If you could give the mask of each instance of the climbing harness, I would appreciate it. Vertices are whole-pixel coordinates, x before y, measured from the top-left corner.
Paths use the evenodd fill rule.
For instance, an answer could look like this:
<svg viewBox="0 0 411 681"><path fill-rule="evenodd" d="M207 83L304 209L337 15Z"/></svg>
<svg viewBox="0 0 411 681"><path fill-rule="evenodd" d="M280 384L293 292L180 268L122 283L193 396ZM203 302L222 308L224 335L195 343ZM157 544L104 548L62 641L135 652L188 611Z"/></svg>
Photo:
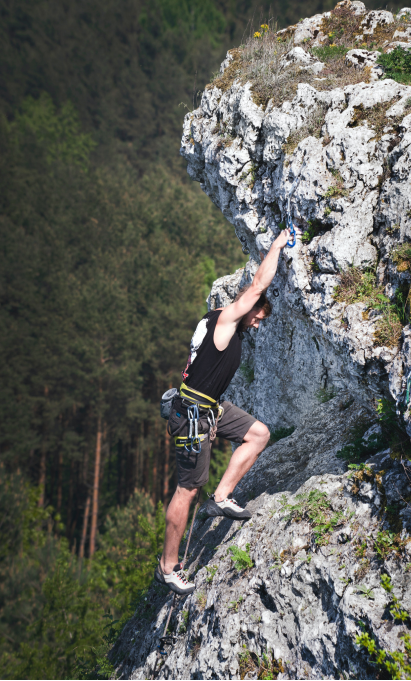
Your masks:
<svg viewBox="0 0 411 681"><path fill-rule="evenodd" d="M291 213L291 199L293 195L301 177L301 173L303 168L305 164L305 160L304 160L298 173L294 180L289 193L287 203L287 228L290 229L290 237L291 241L287 241L287 246L292 249L296 244L297 239L296 235L296 231L293 224Z"/></svg>
<svg viewBox="0 0 411 681"><path fill-rule="evenodd" d="M207 414L207 420L210 426L209 437L211 442L215 439L217 431L217 425L223 414L223 409L216 400L202 393L191 388L183 383L180 387L179 393L187 410L187 415L189 427L188 437L178 436L174 438L177 449L182 449L190 453L199 454L201 451L201 443L208 435L199 435L198 428L200 417L200 410ZM214 414L214 410L217 410L217 420Z"/></svg>

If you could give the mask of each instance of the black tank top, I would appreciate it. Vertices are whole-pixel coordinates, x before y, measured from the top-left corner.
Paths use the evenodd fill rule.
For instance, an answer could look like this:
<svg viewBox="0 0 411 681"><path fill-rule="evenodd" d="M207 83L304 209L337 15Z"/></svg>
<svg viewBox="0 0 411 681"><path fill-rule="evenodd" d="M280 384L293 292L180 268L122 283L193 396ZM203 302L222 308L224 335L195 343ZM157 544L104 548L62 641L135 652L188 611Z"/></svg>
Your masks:
<svg viewBox="0 0 411 681"><path fill-rule="evenodd" d="M208 312L198 324L191 341L190 352L186 369L182 373L183 381L190 387L218 401L227 388L240 364L241 360L242 334L238 329L231 339L226 349L220 352L216 347L213 340L215 327L222 310Z"/></svg>

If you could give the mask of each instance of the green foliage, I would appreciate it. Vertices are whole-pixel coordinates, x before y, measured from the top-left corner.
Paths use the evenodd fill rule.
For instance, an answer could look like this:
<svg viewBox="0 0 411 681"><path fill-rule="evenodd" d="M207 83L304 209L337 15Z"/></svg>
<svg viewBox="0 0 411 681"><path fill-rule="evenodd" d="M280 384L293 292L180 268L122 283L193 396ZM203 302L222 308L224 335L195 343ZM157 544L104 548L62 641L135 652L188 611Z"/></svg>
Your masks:
<svg viewBox="0 0 411 681"><path fill-rule="evenodd" d="M405 242L393 250L391 254L391 258L394 263L397 266L397 270L401 272L408 271L411 269L411 244Z"/></svg>
<svg viewBox="0 0 411 681"><path fill-rule="evenodd" d="M249 554L250 546L248 543L245 551L241 549L237 546L230 546L227 551L231 553L231 559L234 563L235 568L239 571L245 570L253 567L253 562Z"/></svg>
<svg viewBox="0 0 411 681"><path fill-rule="evenodd" d="M334 60L338 58L344 57L349 50L348 48L342 45L337 45L333 46L329 45L324 46L312 48L312 52L317 59L322 62L328 62Z"/></svg>
<svg viewBox="0 0 411 681"><path fill-rule="evenodd" d="M179 633L183 634L187 632L189 617L189 611L187 610L183 610L181 614L182 616L182 622L179 629Z"/></svg>
<svg viewBox="0 0 411 681"><path fill-rule="evenodd" d="M363 440L363 436L370 426L370 422L361 422L352 428L351 433L351 442L340 449L336 455L337 457L351 463L349 467L354 470L364 470L363 460L371 457L383 448L385 443L383 436L376 434L371 435L367 440Z"/></svg>
<svg viewBox="0 0 411 681"><path fill-rule="evenodd" d="M57 111L52 99L48 93L43 92L37 100L29 95L22 103L21 112L17 113L15 118L9 127L9 135L22 150L30 141L29 136L33 139L34 143L38 142L45 151L46 159L49 164L58 161L79 166L83 171L88 169L90 155L97 143L93 140L91 135L82 132L78 114L73 104L69 101L62 105L61 110Z"/></svg>
<svg viewBox="0 0 411 681"><path fill-rule="evenodd" d="M232 609L234 612L238 612L239 607L242 602L244 599L244 597L242 596L238 596L240 597L236 600L229 603L228 609Z"/></svg>
<svg viewBox="0 0 411 681"><path fill-rule="evenodd" d="M289 511L286 520L292 519L299 521L305 519L309 521L311 525L315 540L318 545L324 545L328 543L328 536L342 521L343 517L343 513L339 511L332 513L330 503L327 494L318 490L312 490L308 492L296 495L297 503L293 505L287 503L287 499L284 494L282 501L282 509Z"/></svg>
<svg viewBox="0 0 411 681"><path fill-rule="evenodd" d="M31 487L20 474L8 476L3 474L0 480L0 509L2 520L0 528L0 606L2 610L0 629L0 660L5 678L94 678L96 667L100 678L111 678L113 669L106 656L121 629L134 610L140 596L151 581L156 554L161 547L164 535L164 515L160 505L154 515L151 503L143 495L136 493L123 510L117 509L107 519L99 544L100 548L91 561L82 562L69 550L67 540L60 536L62 529L57 513L53 518L52 509L38 508L39 491Z"/></svg>
<svg viewBox="0 0 411 681"><path fill-rule="evenodd" d="M301 241L304 243L310 243L315 236L325 227L320 221L316 220L307 220L308 227L309 228L305 230L301 237Z"/></svg>
<svg viewBox="0 0 411 681"><path fill-rule="evenodd" d="M377 63L384 67L384 78L391 78L395 81L406 84L411 84L411 53L406 49L400 46L396 46L390 53L382 54L377 58Z"/></svg>
<svg viewBox="0 0 411 681"><path fill-rule="evenodd" d="M369 588L364 585L359 585L355 588L357 588L357 592L362 596L368 599L374 599L375 597L374 593L371 588Z"/></svg>
<svg viewBox="0 0 411 681"><path fill-rule="evenodd" d="M316 392L316 396L320 403L325 403L329 401L335 397L338 393L338 391L333 387L329 387L331 388L321 388Z"/></svg>
<svg viewBox="0 0 411 681"><path fill-rule="evenodd" d="M393 302L384 295L384 286L376 284L376 273L372 270L362 271L358 268L353 266L340 273L341 283L335 288L334 297L337 301L349 303L364 302L370 310L375 309L382 313L377 322L374 337L375 344L391 347L397 346L400 338L403 326L409 322L409 286L397 289Z"/></svg>
<svg viewBox="0 0 411 681"><path fill-rule="evenodd" d="M267 446L277 442L282 439L290 436L295 430L295 426L285 427L286 426L281 426L273 430L270 430L270 437L269 442Z"/></svg>
<svg viewBox="0 0 411 681"><path fill-rule="evenodd" d="M209 574L208 575L206 579L207 583L212 583L213 580L216 573L218 569L218 566L212 565L214 566L206 566L206 569Z"/></svg>
<svg viewBox="0 0 411 681"><path fill-rule="evenodd" d="M394 533L387 530L381 530L377 533L377 537L374 541L374 547L377 553L383 561L391 552L396 551L396 538Z"/></svg>
<svg viewBox="0 0 411 681"><path fill-rule="evenodd" d="M248 361L244 361L240 366L240 371L244 378L247 384L251 384L254 380L254 366Z"/></svg>
<svg viewBox="0 0 411 681"><path fill-rule="evenodd" d="M279 673L283 673L284 669L281 659L276 660L273 653L269 651L264 652L261 657L258 655L249 651L244 643L243 645L243 650L239 655L239 664L240 678L242 679L246 677L267 680L272 680L277 679Z"/></svg>
<svg viewBox="0 0 411 681"><path fill-rule="evenodd" d="M367 651L370 656L372 661L382 670L386 670L390 675L390 679L396 679L411 678L411 636L406 632L397 634L404 646L404 652L398 651L389 652L378 647L377 643L369 632L364 624L360 621L360 625L363 631L360 635L356 636L356 643L362 648ZM409 614L405 611L397 598L392 594L393 586L390 577L386 574L381 574L381 585L391 596L390 612L394 620L399 624L407 622L410 618Z"/></svg>

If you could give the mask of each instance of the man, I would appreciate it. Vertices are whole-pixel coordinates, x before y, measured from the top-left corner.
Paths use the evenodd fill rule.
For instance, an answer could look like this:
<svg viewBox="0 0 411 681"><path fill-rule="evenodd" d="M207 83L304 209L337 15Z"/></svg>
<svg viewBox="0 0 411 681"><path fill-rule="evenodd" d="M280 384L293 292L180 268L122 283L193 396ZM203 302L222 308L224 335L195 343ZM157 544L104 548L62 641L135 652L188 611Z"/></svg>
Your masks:
<svg viewBox="0 0 411 681"><path fill-rule="evenodd" d="M260 322L270 314L271 308L265 293L276 273L280 253L290 237L290 232L287 228L277 237L256 273L252 284L240 293L231 305L210 312L199 322L191 342L191 350L179 395L174 401L169 420L169 431L175 441L178 477L178 487L167 509L165 541L163 553L155 572L155 579L179 594L188 594L195 590L195 584L188 582L178 561L179 546L188 520L189 508L199 489L207 483L210 459L211 439L215 434L240 444L231 457L228 467L214 493L207 504L206 511L211 516L219 515L235 519L247 519L251 517L250 512L240 507L232 496L233 490L267 445L271 433L266 426L239 408L225 401L219 410L218 400L227 388L240 364L241 358L241 330L259 327ZM213 428L215 419L219 416L217 428Z"/></svg>

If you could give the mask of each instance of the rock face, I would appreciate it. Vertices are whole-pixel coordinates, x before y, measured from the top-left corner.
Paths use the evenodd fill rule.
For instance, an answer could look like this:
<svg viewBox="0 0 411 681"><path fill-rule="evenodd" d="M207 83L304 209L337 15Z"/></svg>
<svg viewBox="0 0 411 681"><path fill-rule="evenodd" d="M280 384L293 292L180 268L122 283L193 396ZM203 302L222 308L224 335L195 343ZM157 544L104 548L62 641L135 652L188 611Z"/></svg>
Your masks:
<svg viewBox="0 0 411 681"><path fill-rule="evenodd" d="M366 410L344 393L315 409L292 435L265 450L254 467L242 481L238 497L244 501L251 497L248 507L253 513L253 520L243 523L220 518L196 520L188 569L195 577L197 589L192 595L178 601L169 628L178 635L175 645L167 648L168 655L161 658L156 647L165 625L172 598L164 594L163 587L153 586L124 630L112 654L120 678L139 679L260 679L262 655L267 654L273 675L264 678L294 679L343 678L376 679L376 668L369 664L367 656L354 642L355 635L362 633L360 621L372 632L379 647L392 652L400 648L399 634L405 627L392 621L388 613L392 598L381 586L380 573L389 575L397 597L405 610L411 610L411 571L404 571L404 563L411 560L411 543L405 543L398 553L389 553L383 561L376 550L378 533L389 527L381 524L381 508L385 496L391 503L398 498L398 490L405 495L410 493L411 465L407 464L407 478L402 466L385 451L370 460L369 474L358 478L343 472L343 465L335 454L351 427ZM322 502L326 518L336 521L335 527L317 534L307 515L290 517L291 506L309 502L310 496ZM236 569L230 549L234 545L249 556L250 567ZM404 513L404 523L411 531L411 511Z"/></svg>
<svg viewBox="0 0 411 681"><path fill-rule="evenodd" d="M352 439L353 428L360 423L376 421L375 400L385 397L403 405L400 418L411 437L411 412L404 397L411 368L411 327L403 327L400 341L384 345L377 340L383 312L363 301L350 303L335 299L335 287L341 283L341 272L354 265L360 272L372 267L377 274L376 285L393 304L398 291L410 290L411 269L394 256L400 245L411 241L411 87L384 78L372 49L352 49L345 57L353 72L364 72L364 81L330 89L320 88L328 67L306 50L307 40L320 47L328 40L324 27L331 14L325 12L278 33L278 40L290 40L289 50L281 59L280 69L300 69L297 91L279 105L275 96L264 107L254 99L253 83L239 77L224 80L236 63L236 50L228 53L217 80L203 94L200 108L185 117L181 151L188 164L188 171L227 218L250 257L246 267L215 282L208 299L210 310L231 303L240 287L249 282L287 219L287 202L291 187L299 178L291 200L292 219L306 234L294 247L284 249L276 276L268 291L274 314L257 329L245 334L241 366L225 396L275 430L294 427L293 434L268 447L234 493L253 513L253 520L244 524L226 519L197 519L188 567L196 582L197 592L176 604L170 626L178 641L161 660L156 648L172 598L160 587L152 586L111 653L120 678L145 679L315 678L377 678L373 658L355 643L355 636L366 630L381 649L402 652L404 624L392 615L396 597L406 612L411 612L411 516L411 464L388 449L373 455L365 470L346 473L346 464L335 454ZM344 0L338 6L358 17L358 38L392 30L384 49L389 52L394 34L408 42L407 7L395 17L388 11L367 12L363 3ZM390 576L393 592L381 587L381 575ZM243 559L235 566L231 545ZM380 429L377 424L363 439Z"/></svg>
<svg viewBox="0 0 411 681"><path fill-rule="evenodd" d="M349 389L363 404L388 392L396 400L400 397L402 377L411 369L408 356L394 347L376 346L373 336L379 316L366 318L364 305L337 303L332 296L341 268L376 266L386 294L393 300L398 286L411 280L409 272L398 273L389 258L395 247L411 238L411 111L410 106L411 88L387 79L323 91L301 82L294 98L277 107L272 99L264 110L253 101L251 84L236 80L226 92L212 86L204 92L200 108L186 116L181 151L188 162L188 171L233 225L240 240L250 253L249 271L253 273L286 219L287 197L294 180L300 178L292 199L292 215L295 222L305 228L309 222L318 226L318 234L307 244L298 241L295 248L285 249L276 278L268 292L273 306L273 314L251 341L253 348L245 348L246 360L254 363L254 383L241 389L248 394L246 401L255 415L271 427L296 425L317 404L315 394L322 388ZM320 110L325 113L320 135L316 137L304 132L312 116ZM352 50L347 57L357 64L363 56L365 65L375 63L375 58L365 50ZM355 122L359 111L376 113L379 108L381 118L378 128L364 117L362 124ZM298 134L303 137L291 154L283 153L289 136ZM227 276L223 282L216 282L211 293L211 304L221 287L227 288ZM369 25L373 26L381 13L386 21L388 12L373 12ZM241 374L229 396L233 397L241 380ZM222 140L221 130L227 131L229 142ZM405 417L410 433L409 416L408 412ZM299 47L291 51L293 60Z"/></svg>

